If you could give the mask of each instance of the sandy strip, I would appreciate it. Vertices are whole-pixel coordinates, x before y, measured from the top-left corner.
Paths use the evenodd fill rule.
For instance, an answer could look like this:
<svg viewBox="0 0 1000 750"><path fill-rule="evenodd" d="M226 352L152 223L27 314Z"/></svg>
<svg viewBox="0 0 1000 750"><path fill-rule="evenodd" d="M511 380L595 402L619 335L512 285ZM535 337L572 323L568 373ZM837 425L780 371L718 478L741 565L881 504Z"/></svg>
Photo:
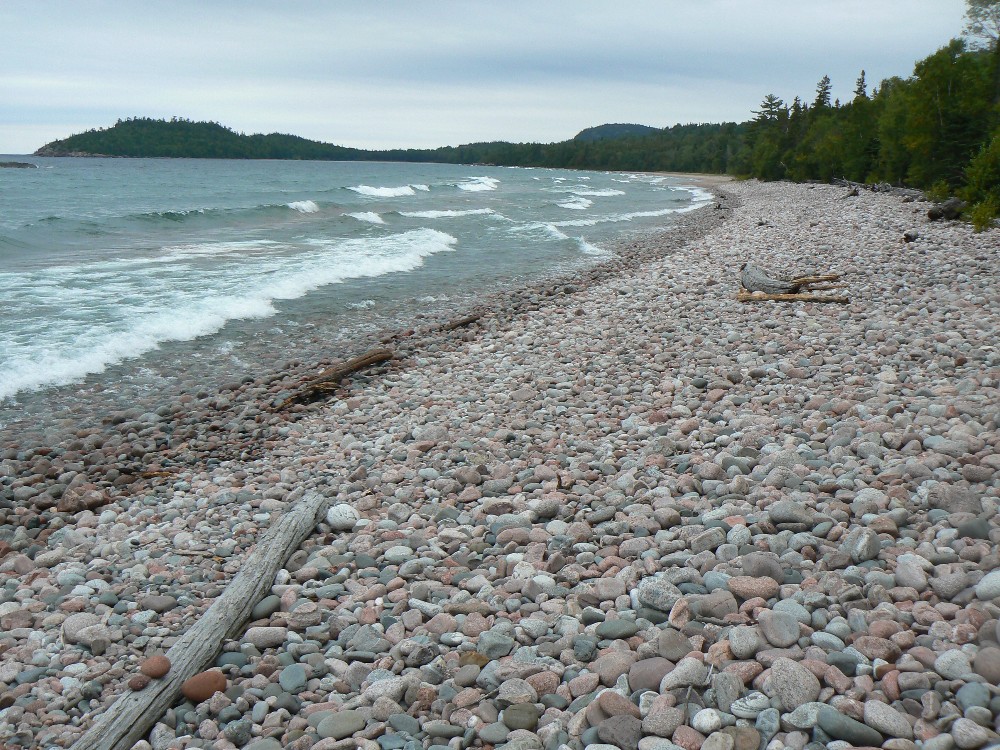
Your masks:
<svg viewBox="0 0 1000 750"><path fill-rule="evenodd" d="M919 739L974 748L995 740L996 702L989 686L1000 681L998 509L1000 502L1000 308L997 231L974 236L965 225L926 223L926 204L829 187L734 182L714 187L723 208L704 208L652 247L640 241L601 273L510 296L475 327L398 343L404 356L397 366L359 377L334 401L270 416L260 405L288 384L256 384L226 398L224 417L197 439L232 451L179 453L170 473L90 511L32 514L7 506L0 536L0 742L11 748L69 745L102 707L124 691L144 658L164 650L218 595L269 521L309 489L327 493L336 505L278 578L244 636L228 644L219 662L229 689L199 704L179 703L136 748L332 748L505 747L522 750L611 745L626 750L714 747L882 745L903 750ZM737 268L747 258L783 273L843 273L850 305L736 303ZM32 486L4 461L5 498ZM110 457L126 443L105 443Z"/></svg>

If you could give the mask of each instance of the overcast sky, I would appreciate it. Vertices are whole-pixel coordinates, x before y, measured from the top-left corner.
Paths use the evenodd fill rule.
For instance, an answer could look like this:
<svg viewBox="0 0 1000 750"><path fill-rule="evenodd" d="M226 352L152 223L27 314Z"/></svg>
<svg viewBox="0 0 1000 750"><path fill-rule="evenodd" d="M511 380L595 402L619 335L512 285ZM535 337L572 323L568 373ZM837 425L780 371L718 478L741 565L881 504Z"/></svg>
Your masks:
<svg viewBox="0 0 1000 750"><path fill-rule="evenodd" d="M177 117L216 121L242 132L285 132L342 145L367 148L430 147L488 140L553 142L570 138L583 128L609 122L633 122L662 127L678 123L745 121L767 93L810 101L823 74L832 77L835 97L849 99L860 70L865 68L869 82L912 74L913 64L962 32L965 0L172 0L168 2L81 0L0 0L0 153L27 153L52 140L130 116Z"/></svg>

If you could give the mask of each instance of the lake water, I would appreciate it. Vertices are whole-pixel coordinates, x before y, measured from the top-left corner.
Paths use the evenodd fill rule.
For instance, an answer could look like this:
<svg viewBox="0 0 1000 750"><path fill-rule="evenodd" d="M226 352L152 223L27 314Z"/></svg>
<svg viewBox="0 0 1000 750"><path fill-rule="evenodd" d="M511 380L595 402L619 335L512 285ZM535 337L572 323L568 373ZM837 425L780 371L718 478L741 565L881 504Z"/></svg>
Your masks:
<svg viewBox="0 0 1000 750"><path fill-rule="evenodd" d="M0 169L0 424L12 440L23 423L36 423L85 401L93 409L148 400L253 374L279 359L321 352L334 357L339 343L389 325L404 324L423 312L461 304L507 286L599 262L623 239L670 225L674 216L703 204L711 196L677 178L643 174L394 163L0 157L38 164L39 169Z"/></svg>

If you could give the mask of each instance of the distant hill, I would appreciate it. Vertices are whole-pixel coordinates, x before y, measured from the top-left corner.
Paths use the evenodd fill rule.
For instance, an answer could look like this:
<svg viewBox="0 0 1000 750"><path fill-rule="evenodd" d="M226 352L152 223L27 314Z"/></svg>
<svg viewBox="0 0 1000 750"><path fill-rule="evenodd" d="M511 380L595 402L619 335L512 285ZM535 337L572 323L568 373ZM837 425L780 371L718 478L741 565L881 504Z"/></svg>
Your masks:
<svg viewBox="0 0 1000 750"><path fill-rule="evenodd" d="M184 119L161 120L148 118L128 118L108 128L94 129L49 143L34 153L38 156L87 156L215 158L248 159L347 160L361 158L366 152L280 133L245 135L214 122L195 122Z"/></svg>
<svg viewBox="0 0 1000 750"><path fill-rule="evenodd" d="M618 123L614 124L608 124L587 128L578 133L573 140L587 142L625 138L647 136L659 132L659 128L636 124L627 124Z"/></svg>
<svg viewBox="0 0 1000 750"><path fill-rule="evenodd" d="M663 130L639 125L604 125L584 130L576 138L556 143L529 143L485 142L429 149L398 149L374 151L344 147L285 134L245 135L215 122L196 122L185 119L130 118L118 121L111 127L94 129L46 144L34 154L38 156L87 156L358 161L389 161L643 171L725 172L741 149L747 126L734 124L677 125Z"/></svg>

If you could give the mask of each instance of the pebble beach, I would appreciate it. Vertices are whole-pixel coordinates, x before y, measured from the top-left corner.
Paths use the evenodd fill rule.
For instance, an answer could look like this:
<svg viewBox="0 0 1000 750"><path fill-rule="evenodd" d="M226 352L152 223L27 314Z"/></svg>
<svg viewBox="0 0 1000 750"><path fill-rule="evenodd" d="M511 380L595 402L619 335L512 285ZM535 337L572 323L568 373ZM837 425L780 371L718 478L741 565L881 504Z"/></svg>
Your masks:
<svg viewBox="0 0 1000 750"><path fill-rule="evenodd" d="M161 657L220 595L269 524L311 491L329 498L322 522L290 558L237 637L192 681L134 749L371 750L734 750L872 747L976 750L1000 743L1000 263L1000 229L977 234L961 222L928 222L926 201L837 187L749 181L710 184L717 202L689 214L671 230L621 246L614 259L592 270L484 299L475 323L450 329L431 319L366 343L395 349L394 361L354 376L329 400L290 406L288 396L320 363L289 362L282 370L142 412L118 412L49 446L9 445L0 451L0 748L70 747L119 696L146 686L171 668ZM849 304L736 302L740 264L748 260L784 275L839 273Z"/></svg>

